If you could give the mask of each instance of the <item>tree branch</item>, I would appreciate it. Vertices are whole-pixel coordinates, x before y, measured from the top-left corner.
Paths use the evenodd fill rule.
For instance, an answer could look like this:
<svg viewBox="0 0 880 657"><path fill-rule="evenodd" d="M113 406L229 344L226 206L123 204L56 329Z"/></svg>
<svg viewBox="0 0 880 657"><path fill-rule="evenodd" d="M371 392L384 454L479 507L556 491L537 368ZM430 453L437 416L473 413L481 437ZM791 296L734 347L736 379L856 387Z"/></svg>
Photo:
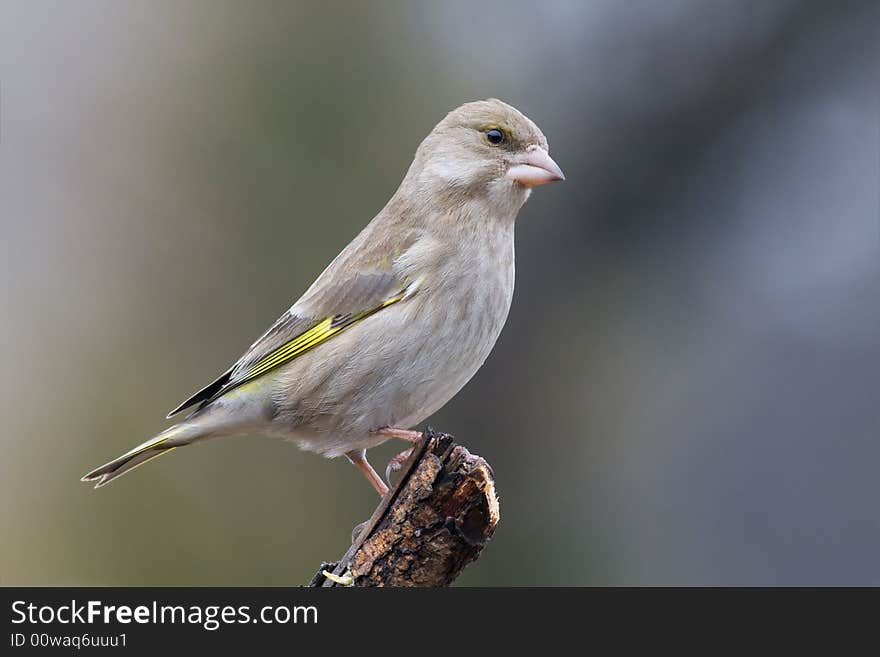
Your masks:
<svg viewBox="0 0 880 657"><path fill-rule="evenodd" d="M380 586L433 587L449 585L467 564L476 559L491 536L499 519L499 509L492 470L483 458L471 454L448 434L436 434L429 428L402 469L400 478L360 530L357 538L339 562L323 564L309 583L309 587L330 587L343 585L333 579L344 579L349 585L367 587Z"/></svg>

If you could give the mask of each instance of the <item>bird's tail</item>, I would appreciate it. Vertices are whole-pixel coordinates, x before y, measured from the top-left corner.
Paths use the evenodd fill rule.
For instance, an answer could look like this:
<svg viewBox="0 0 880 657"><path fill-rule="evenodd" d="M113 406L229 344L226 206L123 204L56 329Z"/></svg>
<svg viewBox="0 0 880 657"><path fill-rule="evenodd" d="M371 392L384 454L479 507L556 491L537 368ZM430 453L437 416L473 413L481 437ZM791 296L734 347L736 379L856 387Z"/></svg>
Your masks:
<svg viewBox="0 0 880 657"><path fill-rule="evenodd" d="M186 445L204 435L203 431L198 425L184 422L168 428L154 437L117 458L93 470L81 478L83 482L96 482L95 488L99 488L118 477L147 462L180 446Z"/></svg>

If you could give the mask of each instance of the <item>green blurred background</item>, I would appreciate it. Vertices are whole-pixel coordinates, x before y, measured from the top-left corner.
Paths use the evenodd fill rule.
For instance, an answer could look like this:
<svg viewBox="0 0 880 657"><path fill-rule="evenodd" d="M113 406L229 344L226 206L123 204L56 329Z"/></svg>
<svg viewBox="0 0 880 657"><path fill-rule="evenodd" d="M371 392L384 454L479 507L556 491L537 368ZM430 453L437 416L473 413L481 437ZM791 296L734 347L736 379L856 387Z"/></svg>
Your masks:
<svg viewBox="0 0 880 657"><path fill-rule="evenodd" d="M505 2L0 2L0 215L2 222L0 433L0 585L294 585L306 582L320 562L341 556L352 528L372 512L376 497L352 466L298 451L289 443L256 437L217 441L177 452L97 492L78 477L164 427L164 413L220 372L296 298L393 193L421 139L448 110L466 101L495 96L515 105L540 124L568 181L537 190L518 218L517 289L508 325L480 374L430 422L493 463L501 496L502 520L492 544L459 581L469 585L710 584L880 584L878 304L878 6L877 2L531 1ZM376 449L373 462L384 463L397 444Z"/></svg>

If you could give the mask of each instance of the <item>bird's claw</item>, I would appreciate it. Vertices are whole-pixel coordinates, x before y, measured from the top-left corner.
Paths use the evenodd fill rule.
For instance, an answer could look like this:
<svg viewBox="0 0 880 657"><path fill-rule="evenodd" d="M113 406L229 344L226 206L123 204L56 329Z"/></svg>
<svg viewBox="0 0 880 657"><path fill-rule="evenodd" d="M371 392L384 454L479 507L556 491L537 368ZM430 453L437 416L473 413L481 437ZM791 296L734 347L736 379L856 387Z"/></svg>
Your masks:
<svg viewBox="0 0 880 657"><path fill-rule="evenodd" d="M369 519L365 521L360 523L353 528L351 535L351 539L352 545L356 541L364 529L369 523Z"/></svg>
<svg viewBox="0 0 880 657"><path fill-rule="evenodd" d="M411 447L398 454L391 459L388 464L385 471L385 478L389 485L391 484L391 473L398 471L402 468L404 463L409 459L413 451L413 447Z"/></svg>

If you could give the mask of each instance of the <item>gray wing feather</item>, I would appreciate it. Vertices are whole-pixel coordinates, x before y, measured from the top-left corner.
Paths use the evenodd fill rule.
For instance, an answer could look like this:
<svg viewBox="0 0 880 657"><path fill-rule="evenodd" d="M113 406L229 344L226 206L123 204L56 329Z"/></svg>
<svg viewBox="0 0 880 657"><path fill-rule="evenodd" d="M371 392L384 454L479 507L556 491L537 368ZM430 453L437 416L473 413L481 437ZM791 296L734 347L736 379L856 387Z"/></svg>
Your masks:
<svg viewBox="0 0 880 657"><path fill-rule="evenodd" d="M249 348L231 367L211 383L190 397L168 414L168 418L198 403L208 403L239 383L241 376L249 370L251 366L327 318L341 315L354 314L378 306L386 299L399 292L406 286L406 282L392 271L375 270L368 272L357 272L348 279L329 285L322 285L323 281L329 278L327 270L299 302L286 312L259 338Z"/></svg>

